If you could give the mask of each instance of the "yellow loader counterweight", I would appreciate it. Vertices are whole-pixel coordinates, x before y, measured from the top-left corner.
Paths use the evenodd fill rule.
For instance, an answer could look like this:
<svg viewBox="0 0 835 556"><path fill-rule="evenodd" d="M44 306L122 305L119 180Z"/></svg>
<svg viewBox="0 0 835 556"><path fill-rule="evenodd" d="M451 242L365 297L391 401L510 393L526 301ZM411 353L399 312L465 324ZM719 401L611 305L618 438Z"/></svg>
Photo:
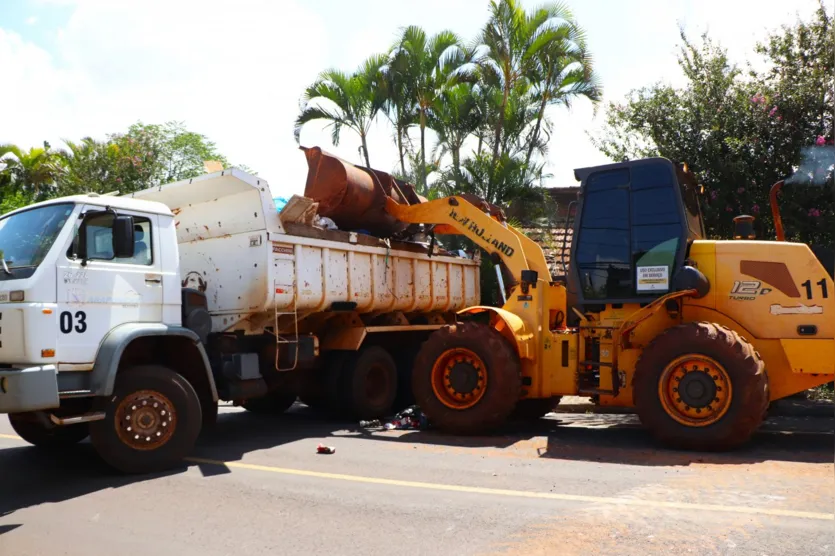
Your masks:
<svg viewBox="0 0 835 556"><path fill-rule="evenodd" d="M694 180L686 168L659 157L575 170L581 189L567 276L551 277L542 249L522 233L459 195L409 207L389 200L386 210L401 222L435 225L435 233L460 233L499 260L514 279L503 308L476 306L460 312L460 322L434 332L420 349L413 371L413 388L419 405L438 428L473 435L493 430L511 417L541 417L564 395L595 395L601 404L635 408L643 424L665 445L698 450L728 449L745 442L762 422L769 402L833 380L835 373L835 292L832 277L806 244L751 240L748 219L738 219L738 241L706 241Z"/></svg>

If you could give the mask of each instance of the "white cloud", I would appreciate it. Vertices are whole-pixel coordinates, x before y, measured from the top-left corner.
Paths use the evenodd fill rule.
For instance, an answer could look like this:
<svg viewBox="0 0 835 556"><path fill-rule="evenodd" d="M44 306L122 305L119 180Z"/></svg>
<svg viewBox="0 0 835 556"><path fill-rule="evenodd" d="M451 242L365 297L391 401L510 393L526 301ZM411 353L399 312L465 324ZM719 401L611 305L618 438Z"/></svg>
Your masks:
<svg viewBox="0 0 835 556"><path fill-rule="evenodd" d="M239 0L235 3L182 0L151 0L116 2L104 0L76 0L73 13L58 35L58 60L16 33L0 30L0 63L4 68L4 78L17 86L0 88L0 102L5 108L0 140L30 144L88 135L99 136L125 128L137 120L155 123L173 119L186 121L189 128L208 135L233 162L251 165L277 189L288 186L295 191L302 191L307 168L302 155L297 151L291 130L300 92L325 63L326 38L309 41L310 36L324 37L320 20L297 1Z"/></svg>
<svg viewBox="0 0 835 556"><path fill-rule="evenodd" d="M31 16L26 19L26 24L32 26L30 25L34 25L38 22L38 18L35 16Z"/></svg>

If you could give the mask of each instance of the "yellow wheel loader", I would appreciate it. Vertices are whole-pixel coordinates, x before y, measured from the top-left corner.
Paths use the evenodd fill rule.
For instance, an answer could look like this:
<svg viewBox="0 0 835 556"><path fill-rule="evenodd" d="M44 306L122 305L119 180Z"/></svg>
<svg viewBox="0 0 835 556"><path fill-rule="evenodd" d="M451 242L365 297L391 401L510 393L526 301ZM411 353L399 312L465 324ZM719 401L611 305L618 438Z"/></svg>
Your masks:
<svg viewBox="0 0 835 556"><path fill-rule="evenodd" d="M462 234L490 254L511 278L503 308L476 306L460 311L459 322L434 332L419 350L412 376L415 398L435 426L459 434L481 434L497 428L515 412L544 415L561 395L595 396L601 405L634 407L644 426L669 447L700 450L730 449L744 443L760 425L770 402L834 380L835 374L835 289L832 275L806 244L753 240L752 217L736 217L735 240L707 241L698 201L697 183L685 165L654 158L576 170L574 175L581 183L570 255L564 276L551 276L541 247L504 221L499 213L459 195L407 207L388 199L386 210L402 222L434 225L435 234Z"/></svg>

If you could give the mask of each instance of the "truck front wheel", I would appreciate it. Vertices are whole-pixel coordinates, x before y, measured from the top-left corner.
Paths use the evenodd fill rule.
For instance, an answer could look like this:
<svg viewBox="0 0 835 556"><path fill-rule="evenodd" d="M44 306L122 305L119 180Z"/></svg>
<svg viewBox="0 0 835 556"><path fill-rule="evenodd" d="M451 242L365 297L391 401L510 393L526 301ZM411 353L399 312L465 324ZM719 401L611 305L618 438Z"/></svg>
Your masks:
<svg viewBox="0 0 835 556"><path fill-rule="evenodd" d="M199 399L193 387L184 377L165 367L159 366L138 366L121 371L117 377L113 395L107 401L104 408L107 417L103 420L91 423L90 434L93 445L102 459L116 469L125 473L146 473L164 470L180 462L192 449L200 432L202 420L202 414Z"/></svg>
<svg viewBox="0 0 835 556"><path fill-rule="evenodd" d="M28 414L9 414L9 419L12 429L25 441L40 448L51 449L61 449L79 443L89 435L89 429L87 424L83 423L65 426L58 426L48 427L35 420Z"/></svg>

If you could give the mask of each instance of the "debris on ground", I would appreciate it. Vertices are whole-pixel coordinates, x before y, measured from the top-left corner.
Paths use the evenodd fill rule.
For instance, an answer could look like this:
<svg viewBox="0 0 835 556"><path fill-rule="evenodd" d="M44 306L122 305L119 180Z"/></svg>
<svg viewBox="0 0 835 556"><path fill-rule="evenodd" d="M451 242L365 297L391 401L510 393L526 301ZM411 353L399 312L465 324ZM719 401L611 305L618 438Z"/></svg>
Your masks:
<svg viewBox="0 0 835 556"><path fill-rule="evenodd" d="M317 447L317 453L322 454L334 454L336 449L334 448L336 447L326 446L320 443Z"/></svg>
<svg viewBox="0 0 835 556"><path fill-rule="evenodd" d="M379 420L362 421L359 423L362 428L372 429L373 428L381 428L385 430L427 430L430 426L428 419L416 405L403 410L390 419L383 423Z"/></svg>

